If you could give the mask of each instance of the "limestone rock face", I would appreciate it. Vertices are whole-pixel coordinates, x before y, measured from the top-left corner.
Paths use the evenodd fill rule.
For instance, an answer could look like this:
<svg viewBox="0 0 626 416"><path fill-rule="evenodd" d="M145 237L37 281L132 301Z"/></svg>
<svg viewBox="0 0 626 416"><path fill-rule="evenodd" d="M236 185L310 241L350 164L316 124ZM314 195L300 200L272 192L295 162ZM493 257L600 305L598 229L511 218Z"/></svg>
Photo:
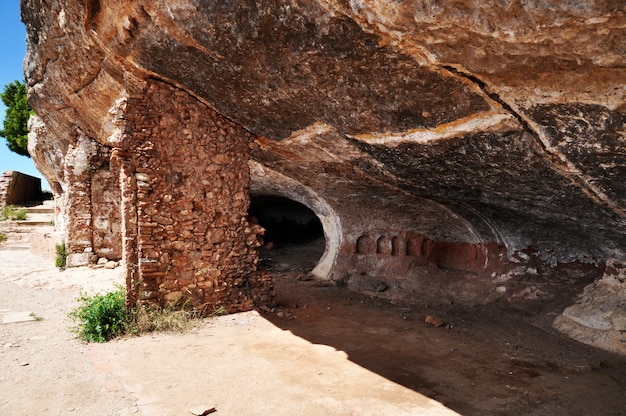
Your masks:
<svg viewBox="0 0 626 416"><path fill-rule="evenodd" d="M77 1L22 0L22 16L28 30L28 54L24 66L31 100L46 133L32 154L52 184L60 184L68 162L57 156L76 146L82 136L94 141L93 160L105 161L110 148L130 151L127 138L141 132L128 130L128 103L138 102L154 79L184 92L250 134L251 166L233 174L246 183L249 174L251 194L277 194L302 202L314 211L324 224L327 249L314 273L320 278L355 282L363 274L401 292L419 291L430 272L449 271L485 275L477 286L451 276L451 290L466 300L485 302L505 293L496 275L510 272L510 265L540 260L547 270L559 264L587 263L601 266L606 259L626 257L626 105L626 6L616 1L540 2L459 0L451 2L424 0L387 1L295 0L280 2L267 0ZM194 117L180 112L181 127ZM185 133L168 139L182 143ZM432 294L444 296L445 289L437 287ZM219 166L219 158L205 163Z"/></svg>
<svg viewBox="0 0 626 416"><path fill-rule="evenodd" d="M566 309L555 321L555 327L574 338L591 345L597 346L607 350L624 354L626 350L626 269L623 264L610 260L607 265L606 271L602 278L596 282L587 286L576 303Z"/></svg>

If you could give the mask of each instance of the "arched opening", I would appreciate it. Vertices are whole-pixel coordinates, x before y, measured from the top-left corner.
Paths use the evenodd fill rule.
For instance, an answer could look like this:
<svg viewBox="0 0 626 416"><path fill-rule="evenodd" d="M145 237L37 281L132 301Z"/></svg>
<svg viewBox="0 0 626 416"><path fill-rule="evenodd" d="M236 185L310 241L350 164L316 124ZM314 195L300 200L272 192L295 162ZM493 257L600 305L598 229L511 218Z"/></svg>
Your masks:
<svg viewBox="0 0 626 416"><path fill-rule="evenodd" d="M264 244L259 250L261 265L272 271L280 272L295 271L307 273L312 271L319 261L325 250L325 241L322 223L315 213L305 205L285 197L273 195L257 195L251 197L249 216L254 218L265 229Z"/></svg>

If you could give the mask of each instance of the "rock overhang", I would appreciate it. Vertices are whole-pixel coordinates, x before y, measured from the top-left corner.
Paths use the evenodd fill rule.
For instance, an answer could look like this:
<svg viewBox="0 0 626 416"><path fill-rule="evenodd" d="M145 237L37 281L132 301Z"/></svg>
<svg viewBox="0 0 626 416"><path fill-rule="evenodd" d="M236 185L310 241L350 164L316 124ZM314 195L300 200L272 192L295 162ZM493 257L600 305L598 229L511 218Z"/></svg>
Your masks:
<svg viewBox="0 0 626 416"><path fill-rule="evenodd" d="M537 3L460 1L453 4L425 1L384 2L378 1L351 2L302 0L283 3L268 1L220 1L57 2L23 1L23 15L29 29L29 55L25 66L33 105L62 150L82 133L109 147L117 144L115 125L124 118L124 99L144 94L146 83L155 78L183 90L255 135L252 156L257 163L306 187L336 214L338 241L354 244L366 230L412 232L446 243L493 243L506 245L510 256L531 247L552 262L584 261L601 264L605 258L623 256L626 245L624 191L625 142L624 133L624 9L613 2Z"/></svg>

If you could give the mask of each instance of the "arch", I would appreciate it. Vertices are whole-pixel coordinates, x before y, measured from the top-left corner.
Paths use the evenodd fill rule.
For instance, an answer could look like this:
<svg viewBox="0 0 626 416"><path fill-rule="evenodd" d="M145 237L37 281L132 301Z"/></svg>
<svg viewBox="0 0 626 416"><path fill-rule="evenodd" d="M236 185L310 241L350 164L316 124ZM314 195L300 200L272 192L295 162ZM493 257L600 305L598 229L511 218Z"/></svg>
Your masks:
<svg viewBox="0 0 626 416"><path fill-rule="evenodd" d="M376 254L376 243L375 239L371 236L367 235L363 235L357 239L356 248L356 254Z"/></svg>
<svg viewBox="0 0 626 416"><path fill-rule="evenodd" d="M391 254L395 256L402 256L406 255L407 251L407 245L406 238L401 235L397 235L392 237L392 250Z"/></svg>
<svg viewBox="0 0 626 416"><path fill-rule="evenodd" d="M255 217L259 224L265 229L264 240L266 243L270 242L280 244L304 244L323 236L323 228L321 222L314 212L304 205L283 196L267 195L251 195L250 206L248 212L250 216Z"/></svg>
<svg viewBox="0 0 626 416"><path fill-rule="evenodd" d="M385 236L381 236L377 241L377 253L380 254L391 255L392 253L392 241L389 237Z"/></svg>
<svg viewBox="0 0 626 416"><path fill-rule="evenodd" d="M330 205L318 194L308 187L296 180L266 167L255 161L249 161L251 181L250 190L250 196L270 195L284 197L300 203L309 208L317 217L322 225L325 242L324 252L311 274L315 277L322 280L330 280L332 276L332 271L336 263L340 247L343 240L342 229L339 218Z"/></svg>
<svg viewBox="0 0 626 416"><path fill-rule="evenodd" d="M319 219L314 212L304 205L286 197L273 195L251 195L248 213L265 231L263 238L265 245L257 251L261 259L277 266L276 271L299 270L305 272L311 271L318 262L324 251L324 238L323 227Z"/></svg>
<svg viewBox="0 0 626 416"><path fill-rule="evenodd" d="M406 253L410 256L422 256L423 252L422 249L424 241L424 237L416 233L410 232L407 234L406 249L407 247Z"/></svg>

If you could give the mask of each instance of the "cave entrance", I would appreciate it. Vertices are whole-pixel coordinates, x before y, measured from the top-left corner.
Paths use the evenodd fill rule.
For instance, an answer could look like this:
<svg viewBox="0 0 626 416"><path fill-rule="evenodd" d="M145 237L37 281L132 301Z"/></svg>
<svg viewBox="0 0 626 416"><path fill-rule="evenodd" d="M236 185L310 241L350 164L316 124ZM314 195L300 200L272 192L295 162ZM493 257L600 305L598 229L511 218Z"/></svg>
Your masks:
<svg viewBox="0 0 626 416"><path fill-rule="evenodd" d="M259 249L259 255L262 267L274 272L287 272L294 271L307 273L313 270L319 261L325 250L325 240L323 227L317 215L305 205L285 197L272 195L252 195L249 211L250 217L254 217L265 230L265 234L263 238L264 246Z"/></svg>

